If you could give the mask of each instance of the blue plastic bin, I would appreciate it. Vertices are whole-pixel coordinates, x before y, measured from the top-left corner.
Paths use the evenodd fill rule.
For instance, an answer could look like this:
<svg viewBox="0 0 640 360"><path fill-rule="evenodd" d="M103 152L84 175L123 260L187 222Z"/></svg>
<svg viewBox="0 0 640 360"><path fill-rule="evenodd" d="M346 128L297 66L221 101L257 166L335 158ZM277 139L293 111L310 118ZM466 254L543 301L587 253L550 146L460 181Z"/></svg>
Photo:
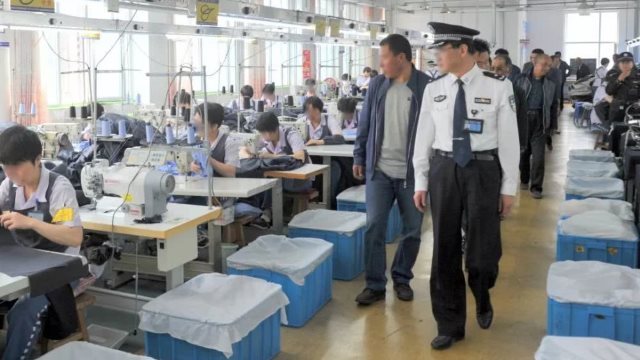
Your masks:
<svg viewBox="0 0 640 360"><path fill-rule="evenodd" d="M640 309L627 309L584 304L568 303L562 303L549 298L548 301L548 334L562 336L577 336L600 337L640 345Z"/></svg>
<svg viewBox="0 0 640 360"><path fill-rule="evenodd" d="M333 279L348 281L354 279L364 271L364 235L366 224L366 215L358 212L351 212L324 210L308 210L295 216L289 224L288 237L293 238L317 238L325 240L334 245L333 256ZM343 220L355 221L354 225L343 229L339 223ZM312 223L321 220L327 223L316 226Z"/></svg>
<svg viewBox="0 0 640 360"><path fill-rule="evenodd" d="M557 248L556 261L568 260L581 261L592 260L637 268L639 252L638 241L629 241L591 238L576 236L562 235L558 233L557 238Z"/></svg>
<svg viewBox="0 0 640 360"><path fill-rule="evenodd" d="M333 276L332 245L319 239L289 239L283 236L269 235L259 238L227 259L229 274L243 275L258 278L281 285L284 292L289 299L289 303L286 307L288 326L295 327L303 327L332 297L332 280ZM303 269L301 274L293 276L282 271L280 267L271 265L270 263L287 264L288 270L292 267L286 258L296 256L301 259L296 264L296 270ZM299 279L304 276L303 285ZM302 275L312 269L308 274ZM269 259L266 263L263 259Z"/></svg>

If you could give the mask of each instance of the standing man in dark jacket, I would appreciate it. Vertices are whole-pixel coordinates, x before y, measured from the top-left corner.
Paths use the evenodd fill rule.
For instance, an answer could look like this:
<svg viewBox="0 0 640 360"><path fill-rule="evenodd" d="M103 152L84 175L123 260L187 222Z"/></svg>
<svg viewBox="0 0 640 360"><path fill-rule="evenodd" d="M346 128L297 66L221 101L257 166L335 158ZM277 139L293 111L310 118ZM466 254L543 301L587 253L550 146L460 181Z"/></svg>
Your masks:
<svg viewBox="0 0 640 360"><path fill-rule="evenodd" d="M545 142L549 132L551 124L556 120L552 118L558 116L557 110L556 85L548 76L551 65L550 57L544 54L535 56L533 68L528 72L523 73L517 82L517 86L523 90L527 97L528 140L525 150L522 154L520 163L521 183L523 189L529 188L534 199L542 199L545 159Z"/></svg>
<svg viewBox="0 0 640 360"><path fill-rule="evenodd" d="M614 98L610 105L609 116L609 122L623 122L625 117L625 112L628 106L640 99L640 73L635 65L633 55L629 52L624 52L619 55L615 69L607 78L606 93Z"/></svg>
<svg viewBox="0 0 640 360"><path fill-rule="evenodd" d="M554 55L555 55L560 62L559 66L558 67L562 75L562 81L560 95L560 99L559 108L561 111L564 107L564 90L566 82L567 79L571 71L569 64L562 60L562 54L560 51L556 51Z"/></svg>
<svg viewBox="0 0 640 360"><path fill-rule="evenodd" d="M521 70L517 65L513 64L508 52L506 49L500 48L495 51L494 54L496 56L500 55L505 56L508 61L507 63L510 69L509 70L509 74L507 78L512 82L514 82L521 73L522 72Z"/></svg>
<svg viewBox="0 0 640 360"><path fill-rule="evenodd" d="M533 62L537 55L541 55L545 53L542 49L536 48L537 49L533 49L529 57L529 62L528 62L524 64L522 69L522 73L525 73L530 72L533 67Z"/></svg>
<svg viewBox="0 0 640 360"><path fill-rule="evenodd" d="M579 80L589 76L593 73L592 72L587 65L583 63L581 58L577 56L576 61L576 80Z"/></svg>
<svg viewBox="0 0 640 360"><path fill-rule="evenodd" d="M516 115L518 126L518 130L521 153L528 142L528 127L527 110L526 95L522 89L514 82L512 83L516 108ZM492 71L498 75L509 79L510 71L508 56L502 55L496 55L492 63Z"/></svg>
<svg viewBox="0 0 640 360"><path fill-rule="evenodd" d="M431 78L413 67L411 45L405 37L393 33L380 42L381 67L385 76L379 76L371 80L360 117L354 151L354 162L353 171L356 178L366 177L367 229L365 235L365 254L366 288L355 300L362 305L369 305L384 299L387 279L386 274L385 237L388 217L393 204L397 200L403 220L403 233L391 269L395 292L400 300L409 301L413 299L413 292L409 284L413 276L412 269L416 260L420 244L422 215L413 205L414 172L412 160L418 118L424 90Z"/></svg>

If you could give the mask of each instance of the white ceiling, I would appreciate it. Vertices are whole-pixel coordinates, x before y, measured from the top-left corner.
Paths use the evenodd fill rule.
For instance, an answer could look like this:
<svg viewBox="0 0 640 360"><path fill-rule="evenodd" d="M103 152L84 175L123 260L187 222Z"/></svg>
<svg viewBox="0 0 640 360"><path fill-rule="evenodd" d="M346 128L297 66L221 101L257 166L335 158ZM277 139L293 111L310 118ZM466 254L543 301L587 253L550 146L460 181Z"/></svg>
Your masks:
<svg viewBox="0 0 640 360"><path fill-rule="evenodd" d="M555 9L576 9L584 0L569 0L565 1L557 0L423 0L390 0L382 1L378 0L377 4L386 3L390 7L407 10L426 11L427 8L432 9L441 9L446 6L453 10L468 10L493 8L494 2L498 9L512 10L523 9L532 10ZM604 9L617 9L634 8L639 5L637 0L601 0L593 1L591 0L586 2L589 7L595 10Z"/></svg>

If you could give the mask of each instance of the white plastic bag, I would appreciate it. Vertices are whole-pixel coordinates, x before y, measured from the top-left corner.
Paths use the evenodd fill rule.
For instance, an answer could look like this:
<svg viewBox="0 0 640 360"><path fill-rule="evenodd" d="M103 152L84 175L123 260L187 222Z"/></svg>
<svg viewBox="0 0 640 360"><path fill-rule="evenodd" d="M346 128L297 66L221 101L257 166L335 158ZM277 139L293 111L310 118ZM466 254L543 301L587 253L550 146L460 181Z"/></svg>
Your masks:
<svg viewBox="0 0 640 360"><path fill-rule="evenodd" d="M563 202L560 207L560 217L569 217L589 211L596 210L600 210L609 212L619 217L623 220L630 221L634 221L635 217L633 211L631 203L621 200L593 198L585 198L587 199L575 200L568 200Z"/></svg>
<svg viewBox="0 0 640 360"><path fill-rule="evenodd" d="M154 360L149 357L136 355L82 341L75 341L66 344L47 353L38 359L43 360L84 360L88 359L95 360Z"/></svg>
<svg viewBox="0 0 640 360"><path fill-rule="evenodd" d="M616 178L620 176L620 171L617 165L613 162L581 161L583 160L570 160L567 164L567 177L605 177Z"/></svg>
<svg viewBox="0 0 640 360"><path fill-rule="evenodd" d="M602 338L590 337L545 336L542 341L535 355L535 360L636 360L640 359L640 346Z"/></svg>
<svg viewBox="0 0 640 360"><path fill-rule="evenodd" d="M331 255L334 245L324 240L311 238L300 238L290 239L284 236L276 235L266 235L258 238L247 246L227 258L227 267L243 270L258 268L273 271L288 276L296 285L304 286L305 277L316 269L318 265Z"/></svg>
<svg viewBox="0 0 640 360"><path fill-rule="evenodd" d="M603 239L621 240L628 241L638 241L638 230L633 221L626 221L609 212L600 210L592 210L576 215L564 220L560 220L558 227L559 234L564 235Z"/></svg>
<svg viewBox="0 0 640 360"><path fill-rule="evenodd" d="M605 263L597 261L562 261L551 264L547 279L547 295L555 301L563 303L572 303L636 309L640 308L640 270L624 266Z"/></svg>
<svg viewBox="0 0 640 360"><path fill-rule="evenodd" d="M621 179L611 178L578 177L569 177L566 179L565 192L566 194L577 195L585 197L594 197L616 199L622 199L624 196L624 184Z"/></svg>
<svg viewBox="0 0 640 360"><path fill-rule="evenodd" d="M295 216L289 223L289 227L329 231L341 233L351 234L366 225L366 214L357 212L336 211L330 210L318 209L316 210L307 210Z"/></svg>
<svg viewBox="0 0 640 360"><path fill-rule="evenodd" d="M614 154L610 151L597 150L587 149L574 149L569 151L569 156L571 160L593 161L608 162L614 162L615 159Z"/></svg>
<svg viewBox="0 0 640 360"><path fill-rule="evenodd" d="M366 199L366 185L358 185L360 186L355 186L347 189L338 194L336 198L339 201L348 201L358 203L365 203Z"/></svg>

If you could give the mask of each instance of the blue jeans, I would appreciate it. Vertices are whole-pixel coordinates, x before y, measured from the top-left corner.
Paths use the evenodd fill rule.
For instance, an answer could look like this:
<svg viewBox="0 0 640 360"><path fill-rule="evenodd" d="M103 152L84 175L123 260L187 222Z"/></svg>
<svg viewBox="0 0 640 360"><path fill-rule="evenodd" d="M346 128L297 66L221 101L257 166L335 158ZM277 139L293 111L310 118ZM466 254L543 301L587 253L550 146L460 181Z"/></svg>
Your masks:
<svg viewBox="0 0 640 360"><path fill-rule="evenodd" d="M38 344L42 330L42 320L50 303L44 294L33 298L29 297L24 297L17 301L9 311L7 315L8 328L5 351L2 359L7 360L29 359L32 351L36 344Z"/></svg>
<svg viewBox="0 0 640 360"><path fill-rule="evenodd" d="M416 209L413 201L414 189L413 180L395 179L389 177L382 172L376 170L372 178L367 180L366 189L367 217L367 227L365 235L365 255L366 287L376 291L385 290L387 279L386 274L386 255L385 240L389 215L391 208L397 199L403 224L401 236L391 269L391 274L394 284L408 284L413 277L412 269L416 261L420 245L423 214Z"/></svg>

